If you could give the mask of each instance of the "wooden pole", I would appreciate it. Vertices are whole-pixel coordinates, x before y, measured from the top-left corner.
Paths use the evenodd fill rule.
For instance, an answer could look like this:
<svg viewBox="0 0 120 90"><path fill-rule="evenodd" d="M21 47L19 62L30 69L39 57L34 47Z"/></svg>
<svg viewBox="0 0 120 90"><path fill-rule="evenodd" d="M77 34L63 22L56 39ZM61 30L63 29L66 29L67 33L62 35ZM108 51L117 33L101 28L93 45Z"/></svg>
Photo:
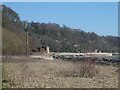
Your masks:
<svg viewBox="0 0 120 90"><path fill-rule="evenodd" d="M26 57L28 57L28 52L29 44L28 37L29 39L28 30L28 21L26 21L25 24L26 38Z"/></svg>
<svg viewBox="0 0 120 90"><path fill-rule="evenodd" d="M28 38L28 31L26 31L26 57L28 57L28 46L29 48L28 44L29 46L28 40L29 36Z"/></svg>

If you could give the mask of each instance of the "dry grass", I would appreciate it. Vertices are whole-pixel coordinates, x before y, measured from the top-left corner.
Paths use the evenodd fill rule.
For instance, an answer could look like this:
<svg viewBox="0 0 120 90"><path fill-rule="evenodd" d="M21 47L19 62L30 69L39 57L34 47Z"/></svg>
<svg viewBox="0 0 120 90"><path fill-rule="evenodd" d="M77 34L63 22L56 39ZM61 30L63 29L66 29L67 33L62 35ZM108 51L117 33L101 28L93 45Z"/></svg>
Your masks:
<svg viewBox="0 0 120 90"><path fill-rule="evenodd" d="M60 70L58 74L58 77L60 75L66 77L82 77L91 78L97 76L95 75L99 75L99 71L100 71L98 67L96 66L98 65L94 65L96 64L89 62L91 61L86 60L88 61L80 62L76 62L72 63L72 64L69 68L69 66L64 69L65 70Z"/></svg>
<svg viewBox="0 0 120 90"><path fill-rule="evenodd" d="M3 63L3 80L5 80L7 81L3 83L3 87L20 87L18 88L24 87L35 88L33 87L40 88L101 88L99 87L106 88L117 88L118 86L118 72L116 72L117 68L116 67L108 66L98 66L99 69L99 73L94 73L96 74L92 75L92 78L88 78L82 77L81 73L85 72L83 71L85 70L81 71L81 67L85 69L86 67L83 63L81 66L81 63L78 64L70 62L64 61L59 61L57 60L53 61L36 59L32 59L30 58L26 59L23 57L17 58L13 58L7 57L9 58L3 58L4 62ZM90 73L92 73L88 71L89 66L88 65L86 71L86 72ZM92 66L91 69L95 68L97 66ZM94 70L98 70L98 69L94 69ZM82 76L86 75L88 74L85 74ZM91 71L93 72L95 71Z"/></svg>

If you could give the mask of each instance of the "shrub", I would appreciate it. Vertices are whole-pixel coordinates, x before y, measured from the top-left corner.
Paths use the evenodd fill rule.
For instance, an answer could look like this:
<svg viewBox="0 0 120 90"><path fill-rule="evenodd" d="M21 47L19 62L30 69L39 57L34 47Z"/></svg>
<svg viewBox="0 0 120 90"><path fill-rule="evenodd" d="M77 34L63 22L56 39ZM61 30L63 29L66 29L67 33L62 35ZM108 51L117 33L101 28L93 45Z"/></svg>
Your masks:
<svg viewBox="0 0 120 90"><path fill-rule="evenodd" d="M77 67L79 70L79 76L82 77L91 77L91 78L97 75L99 71L98 72L99 69L98 68L92 60L91 58L87 58L89 59L81 63L81 65L77 65Z"/></svg>
<svg viewBox="0 0 120 90"><path fill-rule="evenodd" d="M86 59L82 62L78 61L73 63L72 67L67 67L64 69L58 72L60 73L57 75L62 75L66 77L82 77L91 78L99 74L99 69L95 63L94 62L92 58L87 58L89 59Z"/></svg>

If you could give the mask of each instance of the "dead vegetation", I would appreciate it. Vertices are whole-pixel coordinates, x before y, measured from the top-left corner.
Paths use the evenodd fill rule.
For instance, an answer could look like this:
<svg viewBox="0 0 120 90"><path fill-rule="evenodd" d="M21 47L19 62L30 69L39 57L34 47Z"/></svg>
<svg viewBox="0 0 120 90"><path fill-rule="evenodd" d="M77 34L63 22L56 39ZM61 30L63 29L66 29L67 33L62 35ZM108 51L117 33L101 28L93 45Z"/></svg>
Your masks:
<svg viewBox="0 0 120 90"><path fill-rule="evenodd" d="M51 88L117 88L118 86L118 72L115 71L118 69L118 68L110 66L97 66L92 63L87 61L82 63L77 63L79 62L73 63L74 62L61 61L57 60L53 61L48 60L34 59L29 58L27 59L24 57L15 57L17 58L4 57L3 60L3 88L17 87L22 88L26 87L29 88Z"/></svg>
<svg viewBox="0 0 120 90"><path fill-rule="evenodd" d="M89 59L83 62L78 62L78 61L73 63L73 64L69 69L67 66L67 69L61 70L58 75L58 76L61 75L65 76L66 77L82 77L91 78L97 76L95 75L99 75L99 71L100 71L97 65L95 65L95 64L92 60L92 58L90 61L90 57Z"/></svg>

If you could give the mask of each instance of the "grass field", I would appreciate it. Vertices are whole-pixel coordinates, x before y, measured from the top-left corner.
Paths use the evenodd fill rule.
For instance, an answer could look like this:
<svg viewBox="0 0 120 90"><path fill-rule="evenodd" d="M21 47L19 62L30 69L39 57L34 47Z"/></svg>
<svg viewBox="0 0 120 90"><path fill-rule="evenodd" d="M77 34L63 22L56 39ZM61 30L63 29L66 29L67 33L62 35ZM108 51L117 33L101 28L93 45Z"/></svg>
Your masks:
<svg viewBox="0 0 120 90"><path fill-rule="evenodd" d="M52 61L48 60L35 59L29 58L25 59L25 57L3 57L3 85L2 83L3 88L25 88L47 88L117 88L118 86L118 69L117 67L107 66L100 66L100 65L93 67L96 68L97 66L98 73L91 78L92 77L84 77L74 74L81 74L79 70L82 64L82 63L77 64L72 62L63 61L55 60ZM75 73L78 71L79 71L79 73ZM77 66L78 65L80 66Z"/></svg>

